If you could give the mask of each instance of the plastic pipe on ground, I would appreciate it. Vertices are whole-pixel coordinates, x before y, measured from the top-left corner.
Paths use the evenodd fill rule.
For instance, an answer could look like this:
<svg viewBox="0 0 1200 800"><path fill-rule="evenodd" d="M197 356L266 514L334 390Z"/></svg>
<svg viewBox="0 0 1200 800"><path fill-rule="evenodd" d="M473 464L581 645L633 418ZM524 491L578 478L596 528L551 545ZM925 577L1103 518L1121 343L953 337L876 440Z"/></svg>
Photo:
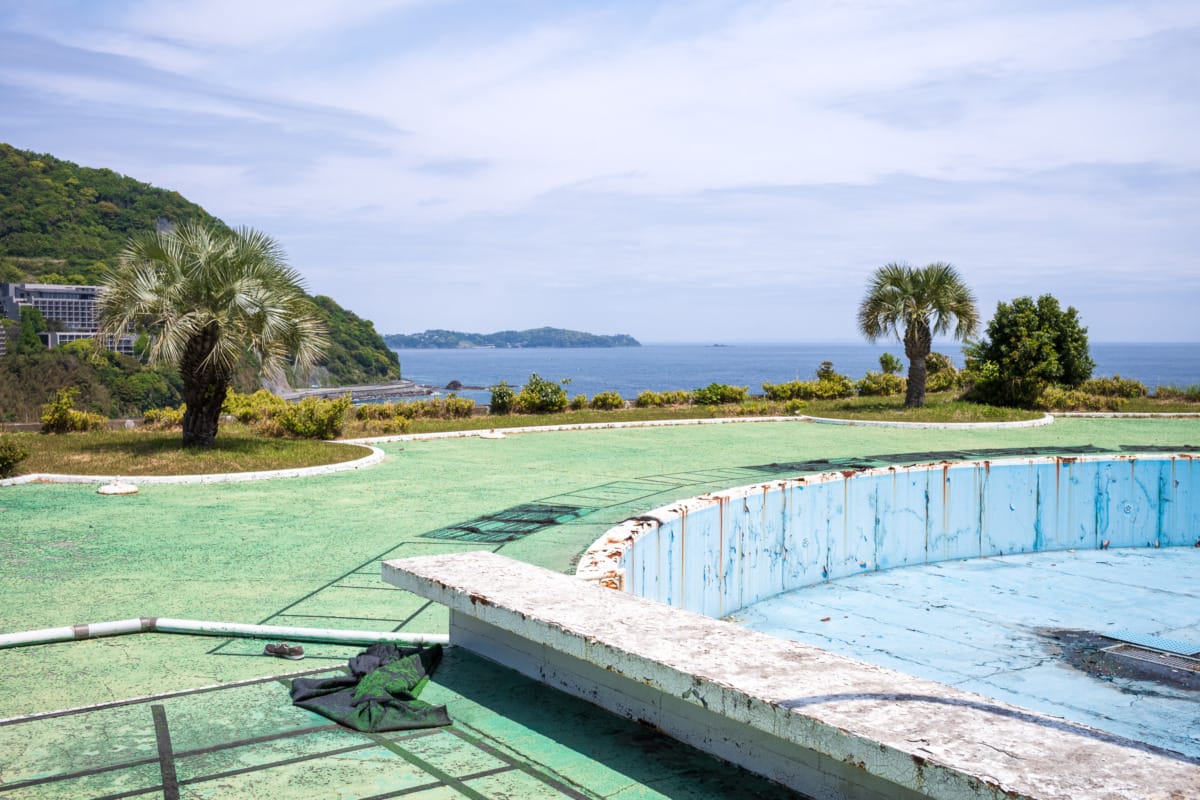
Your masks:
<svg viewBox="0 0 1200 800"><path fill-rule="evenodd" d="M445 634L432 634L308 628L149 617L137 618L0 634L0 649L30 645L150 632L214 636L229 638L254 638L355 645L367 645L386 642L402 644L449 644L449 637Z"/></svg>

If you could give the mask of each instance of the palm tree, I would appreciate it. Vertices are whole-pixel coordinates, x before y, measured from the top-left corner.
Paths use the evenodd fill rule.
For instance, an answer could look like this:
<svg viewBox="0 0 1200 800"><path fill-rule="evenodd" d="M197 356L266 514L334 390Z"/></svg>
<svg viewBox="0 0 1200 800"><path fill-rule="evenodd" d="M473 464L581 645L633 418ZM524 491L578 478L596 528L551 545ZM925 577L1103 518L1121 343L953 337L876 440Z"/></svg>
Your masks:
<svg viewBox="0 0 1200 800"><path fill-rule="evenodd" d="M962 341L974 335L979 325L979 316L974 297L954 267L947 263L936 262L919 269L905 264L890 263L878 269L872 277L858 312L858 328L871 343L890 334L902 341L910 363L905 403L907 407L924 406L926 389L926 359L931 351L933 336L949 333L954 322L953 337Z"/></svg>
<svg viewBox="0 0 1200 800"><path fill-rule="evenodd" d="M279 245L267 235L245 227L232 232L204 224L184 224L173 230L131 239L120 256L118 266L107 273L100 307L101 335L118 336L138 324L151 334L150 363L176 365L180 371L186 408L183 423L183 445L211 447L216 436L222 404L236 367L246 354L255 357L265 372L279 369L292 356L298 369L310 368L327 347L326 328L303 290L299 274L286 264Z"/></svg>

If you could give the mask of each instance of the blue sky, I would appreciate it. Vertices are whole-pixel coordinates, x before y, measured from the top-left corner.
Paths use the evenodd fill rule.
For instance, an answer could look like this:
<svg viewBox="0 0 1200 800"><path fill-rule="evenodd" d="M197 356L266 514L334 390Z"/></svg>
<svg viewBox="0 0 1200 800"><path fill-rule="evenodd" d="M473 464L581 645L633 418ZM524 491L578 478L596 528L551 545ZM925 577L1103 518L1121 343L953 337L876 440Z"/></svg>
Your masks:
<svg viewBox="0 0 1200 800"><path fill-rule="evenodd" d="M314 292L329 294L388 333L442 327L485 332L548 325L633 335L645 341L855 341L854 313L871 271L889 261L955 263L976 292L986 320L1000 300L1049 292L1079 309L1094 341L1200 341L1200 2L1083 2L651 2L327 0L38 0L0 0L0 140L175 189L229 223L257 227L277 237Z"/></svg>

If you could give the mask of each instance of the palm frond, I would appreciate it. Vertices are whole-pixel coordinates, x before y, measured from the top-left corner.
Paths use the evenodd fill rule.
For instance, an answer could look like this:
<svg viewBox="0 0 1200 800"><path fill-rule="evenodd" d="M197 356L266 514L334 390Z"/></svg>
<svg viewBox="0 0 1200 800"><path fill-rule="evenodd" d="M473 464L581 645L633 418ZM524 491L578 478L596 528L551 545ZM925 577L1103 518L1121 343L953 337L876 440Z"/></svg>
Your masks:
<svg viewBox="0 0 1200 800"><path fill-rule="evenodd" d="M202 368L230 375L248 347L259 355L264 369L280 365L290 356L307 365L318 360L328 345L324 329L306 297L299 274L287 264L282 249L270 236L246 227L230 233L202 223L183 223L170 232L158 232L131 240L122 253L117 266L105 278L107 289L101 301L102 331L119 335L135 324L144 324L151 335L150 359L155 362L180 364L189 353L198 356Z"/></svg>

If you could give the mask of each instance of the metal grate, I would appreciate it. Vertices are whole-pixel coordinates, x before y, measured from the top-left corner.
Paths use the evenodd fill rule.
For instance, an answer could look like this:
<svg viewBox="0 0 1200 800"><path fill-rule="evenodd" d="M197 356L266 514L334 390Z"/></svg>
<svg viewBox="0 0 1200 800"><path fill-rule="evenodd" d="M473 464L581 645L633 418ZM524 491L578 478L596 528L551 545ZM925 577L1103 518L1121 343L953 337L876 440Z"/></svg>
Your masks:
<svg viewBox="0 0 1200 800"><path fill-rule="evenodd" d="M1108 638L1139 646L1145 649L1157 650L1183 656L1200 656L1200 644L1199 644L1122 629L1103 634Z"/></svg>
<svg viewBox="0 0 1200 800"><path fill-rule="evenodd" d="M1139 661L1162 667L1186 670L1200 674L1200 659L1152 650L1131 644L1119 644L1102 649L1105 653L1123 658Z"/></svg>

